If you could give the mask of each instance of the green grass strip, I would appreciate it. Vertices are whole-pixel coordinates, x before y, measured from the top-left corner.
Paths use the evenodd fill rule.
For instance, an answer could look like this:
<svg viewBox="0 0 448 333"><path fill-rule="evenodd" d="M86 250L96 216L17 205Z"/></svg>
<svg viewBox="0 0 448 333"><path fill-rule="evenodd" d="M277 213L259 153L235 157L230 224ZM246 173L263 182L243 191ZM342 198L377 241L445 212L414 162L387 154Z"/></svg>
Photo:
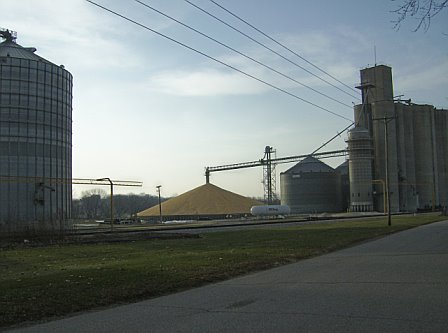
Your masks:
<svg viewBox="0 0 448 333"><path fill-rule="evenodd" d="M292 227L272 227L261 229L206 233L197 238L140 241L124 243L52 246L33 248L0 249L0 326L7 326L19 323L51 318L100 307L137 301L195 287L252 272L277 266L342 248L366 240L446 218L432 215L412 216L393 217L393 225L389 228L384 218L343 222L311 224Z"/></svg>

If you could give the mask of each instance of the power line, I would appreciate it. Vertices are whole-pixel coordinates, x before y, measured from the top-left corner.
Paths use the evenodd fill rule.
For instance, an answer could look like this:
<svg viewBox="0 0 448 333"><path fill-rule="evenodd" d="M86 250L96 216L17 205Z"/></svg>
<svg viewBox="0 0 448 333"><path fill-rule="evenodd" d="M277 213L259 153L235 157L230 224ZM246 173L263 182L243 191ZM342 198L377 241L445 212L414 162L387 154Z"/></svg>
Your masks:
<svg viewBox="0 0 448 333"><path fill-rule="evenodd" d="M359 97L352 94L344 90L330 82L312 72L295 62L269 47L261 42L257 40L240 30L234 27L230 24L221 19L204 9L188 0L183 0L199 10L215 19L254 42L268 50L311 75L315 77L336 89L353 98L359 99ZM325 71L321 69L307 60L302 57L273 39L266 35L270 39L274 40L275 42L305 61L318 69L327 75L343 85L356 92L358 92L337 79ZM225 10L225 8L215 3L218 7L219 6ZM240 19L247 24L244 20ZM232 13L232 15L237 16ZM255 27L252 28L256 29Z"/></svg>
<svg viewBox="0 0 448 333"><path fill-rule="evenodd" d="M240 73L261 83L286 94L292 97L326 112L334 115L338 117L346 120L352 123L352 120L339 114L324 107L318 105L283 89L276 86L268 82L254 76L222 61L194 48L183 43L173 38L163 34L155 30L132 19L114 11L91 0L84 0L100 8L125 20L141 27L175 43L184 47L205 57Z"/></svg>
<svg viewBox="0 0 448 333"><path fill-rule="evenodd" d="M356 90L349 86L344 83L329 73L313 63L289 48L283 44L279 42L250 23L232 12L226 8L215 1L213 0L208 0L239 20L243 22L264 36L283 48L287 50L307 63L318 70L332 78L334 80L346 87L352 91L357 92Z"/></svg>
<svg viewBox="0 0 448 333"><path fill-rule="evenodd" d="M351 109L353 107L344 103L303 83L293 78L258 60L226 44L221 42L214 38L186 24L159 10L139 0L134 0L134 1L155 12L183 26L210 40L246 58L286 78L314 92L318 94L342 105Z"/></svg>
<svg viewBox="0 0 448 333"><path fill-rule="evenodd" d="M343 129L341 131L337 132L337 134L328 140L320 146L314 150L313 151L311 154L311 155L316 153L320 150L326 146L339 136L350 128L354 123L352 122L351 124L347 126Z"/></svg>

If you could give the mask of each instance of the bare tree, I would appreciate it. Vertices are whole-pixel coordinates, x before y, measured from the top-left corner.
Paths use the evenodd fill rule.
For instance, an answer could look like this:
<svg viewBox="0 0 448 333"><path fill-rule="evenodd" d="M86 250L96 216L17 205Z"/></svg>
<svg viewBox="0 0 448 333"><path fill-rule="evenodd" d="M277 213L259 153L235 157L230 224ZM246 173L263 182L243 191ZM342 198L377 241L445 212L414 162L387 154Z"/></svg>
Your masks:
<svg viewBox="0 0 448 333"><path fill-rule="evenodd" d="M110 198L106 191L95 189L88 191L82 192L82 197L79 199L74 199L72 206L73 207L72 214L74 218L98 219L108 217L110 213ZM140 211L158 204L158 197L151 195L142 193L140 194L118 194L114 196L114 204L115 216L118 218L128 218ZM166 198L162 198L162 202L166 200Z"/></svg>
<svg viewBox="0 0 448 333"><path fill-rule="evenodd" d="M393 21L394 25L394 28L398 30L404 20L410 17L416 18L418 22L414 32L419 30L419 29L423 28L425 32L429 29L431 22L432 18L441 12L444 8L448 7L448 0L391 0L395 2L398 1L401 3L398 8L392 11L392 12L397 14L397 20Z"/></svg>

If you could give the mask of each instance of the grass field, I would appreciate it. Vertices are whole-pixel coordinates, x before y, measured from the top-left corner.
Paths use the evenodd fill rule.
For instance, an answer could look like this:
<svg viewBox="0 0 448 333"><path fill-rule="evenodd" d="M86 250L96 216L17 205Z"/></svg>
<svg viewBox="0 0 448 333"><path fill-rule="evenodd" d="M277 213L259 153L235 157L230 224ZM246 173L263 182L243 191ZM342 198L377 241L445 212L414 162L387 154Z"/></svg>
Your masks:
<svg viewBox="0 0 448 333"><path fill-rule="evenodd" d="M261 229L201 234L200 238L137 241L125 243L27 247L0 250L0 326L6 326L23 322L44 319L109 305L136 301L198 286L243 274L292 262L338 249L372 238L447 218L433 215L424 215L412 217L394 217L392 226L388 227L385 218L369 220L305 225L293 227Z"/></svg>

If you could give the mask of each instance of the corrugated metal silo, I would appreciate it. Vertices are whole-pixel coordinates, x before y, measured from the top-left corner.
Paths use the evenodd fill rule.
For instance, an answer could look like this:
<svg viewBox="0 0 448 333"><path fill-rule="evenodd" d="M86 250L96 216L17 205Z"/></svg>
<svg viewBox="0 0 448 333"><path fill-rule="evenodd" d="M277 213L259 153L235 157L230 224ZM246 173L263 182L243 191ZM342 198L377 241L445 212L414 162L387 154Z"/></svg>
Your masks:
<svg viewBox="0 0 448 333"><path fill-rule="evenodd" d="M345 162L340 165L336 168L336 172L338 172L340 176L341 181L340 182L341 186L340 190L341 198L341 207L342 211L347 211L350 207L350 191L349 170L349 162L347 159Z"/></svg>
<svg viewBox="0 0 448 333"><path fill-rule="evenodd" d="M291 208L291 213L310 213L337 212L341 211L340 184L340 175L332 168L324 163L313 157L308 157L280 175L281 183L281 200L282 204L287 205Z"/></svg>
<svg viewBox="0 0 448 333"><path fill-rule="evenodd" d="M4 231L45 230L61 227L61 223L71 216L72 139L72 75L61 66L56 65L35 54L36 49L22 47L15 42L15 36L7 30L2 32L3 41L0 45L0 175L2 179L0 186L0 229Z"/></svg>

